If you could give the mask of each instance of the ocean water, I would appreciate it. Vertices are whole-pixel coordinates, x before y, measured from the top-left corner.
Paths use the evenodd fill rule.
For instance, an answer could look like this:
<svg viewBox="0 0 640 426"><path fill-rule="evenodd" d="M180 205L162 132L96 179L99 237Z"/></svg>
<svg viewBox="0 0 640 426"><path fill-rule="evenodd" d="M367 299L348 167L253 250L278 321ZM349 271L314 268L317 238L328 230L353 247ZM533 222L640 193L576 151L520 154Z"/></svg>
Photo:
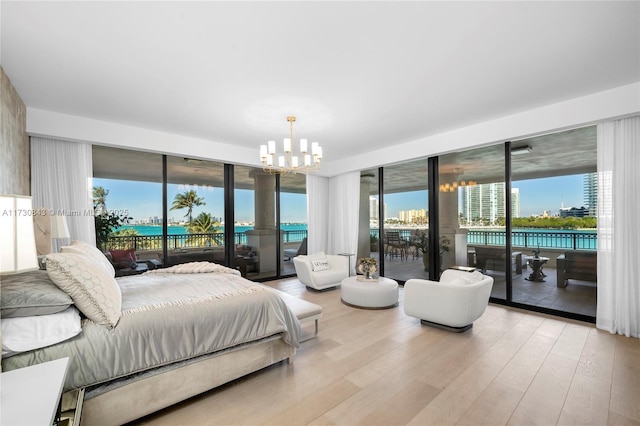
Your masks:
<svg viewBox="0 0 640 426"><path fill-rule="evenodd" d="M117 229L132 229L138 231L139 234L143 236L151 236L162 235L162 226L158 225L125 225ZM307 230L307 224L301 223L283 224L280 228L285 231L292 231ZM187 230L185 226L174 225L172 226L168 226L168 235L184 235L188 234ZM241 233L254 228L251 226L235 226L234 229L235 233ZM224 232L224 227L221 227L220 232Z"/></svg>

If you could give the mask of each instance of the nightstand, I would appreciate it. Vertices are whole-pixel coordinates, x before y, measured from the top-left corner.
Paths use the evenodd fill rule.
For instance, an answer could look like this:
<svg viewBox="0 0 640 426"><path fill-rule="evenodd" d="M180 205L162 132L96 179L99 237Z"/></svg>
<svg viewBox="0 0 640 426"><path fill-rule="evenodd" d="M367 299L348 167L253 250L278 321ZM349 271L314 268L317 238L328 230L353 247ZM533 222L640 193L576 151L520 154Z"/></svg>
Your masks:
<svg viewBox="0 0 640 426"><path fill-rule="evenodd" d="M1 424L14 426L23 425L52 425L59 416L60 399L67 371L69 357L1 373L0 377L1 383L1 409L2 413Z"/></svg>

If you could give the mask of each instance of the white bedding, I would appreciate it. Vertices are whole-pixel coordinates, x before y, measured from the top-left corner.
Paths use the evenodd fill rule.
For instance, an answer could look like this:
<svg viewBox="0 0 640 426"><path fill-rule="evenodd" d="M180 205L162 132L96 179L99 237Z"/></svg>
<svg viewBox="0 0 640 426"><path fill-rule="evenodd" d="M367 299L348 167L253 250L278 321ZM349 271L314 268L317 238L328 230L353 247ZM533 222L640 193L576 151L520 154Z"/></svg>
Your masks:
<svg viewBox="0 0 640 426"><path fill-rule="evenodd" d="M122 315L116 327L112 331L87 319L83 320L82 332L74 338L52 346L16 355L3 361L3 370L6 371L67 356L71 358L64 391L93 385L139 372L279 334L289 345L298 346L300 327L297 319L278 295L270 288L229 273L174 273L161 271L117 279L122 291Z"/></svg>

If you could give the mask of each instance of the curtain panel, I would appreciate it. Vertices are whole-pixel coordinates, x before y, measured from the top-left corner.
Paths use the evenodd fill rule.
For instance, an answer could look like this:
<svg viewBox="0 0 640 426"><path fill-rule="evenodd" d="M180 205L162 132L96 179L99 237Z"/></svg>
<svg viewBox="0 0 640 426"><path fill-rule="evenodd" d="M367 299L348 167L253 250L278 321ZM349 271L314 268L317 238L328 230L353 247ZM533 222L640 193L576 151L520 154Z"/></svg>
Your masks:
<svg viewBox="0 0 640 426"><path fill-rule="evenodd" d="M66 219L71 239L84 241L95 246L95 229L93 213L92 186L92 148L90 144L57 140L37 137L31 137L31 182L33 202L33 206L45 208L52 210L58 215L63 214ZM53 251L59 251L54 243Z"/></svg>
<svg viewBox="0 0 640 426"><path fill-rule="evenodd" d="M351 172L330 178L329 185L330 202L329 207L329 215L328 252L333 254L344 253L357 254L359 226L360 188L360 172ZM354 272L357 259L351 262L352 273Z"/></svg>
<svg viewBox="0 0 640 426"><path fill-rule="evenodd" d="M307 251L309 254L321 251L327 251L328 243L328 222L329 190L329 178L308 174L306 178L307 204L308 231L307 234Z"/></svg>
<svg viewBox="0 0 640 426"><path fill-rule="evenodd" d="M308 241L308 253L322 251L333 254L342 253L357 253L359 213L360 172L352 172L329 178L312 175L307 175ZM356 262L352 262L353 269Z"/></svg>
<svg viewBox="0 0 640 426"><path fill-rule="evenodd" d="M640 116L599 124L597 137L598 197L598 274L596 326L601 329L630 337L640 337L640 279L637 271L640 252L638 245L640 238L640 224L637 214L640 209Z"/></svg>

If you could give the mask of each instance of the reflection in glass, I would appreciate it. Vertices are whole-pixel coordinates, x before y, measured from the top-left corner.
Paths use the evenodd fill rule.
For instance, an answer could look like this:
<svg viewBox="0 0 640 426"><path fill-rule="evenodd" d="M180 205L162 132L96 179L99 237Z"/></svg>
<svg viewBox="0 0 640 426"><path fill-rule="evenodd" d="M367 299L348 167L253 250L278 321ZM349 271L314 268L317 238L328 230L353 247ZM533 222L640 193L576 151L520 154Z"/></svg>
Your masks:
<svg viewBox="0 0 640 426"><path fill-rule="evenodd" d="M494 278L492 297L506 299L506 271L510 266L510 262L506 260L505 213L504 144L476 149L439 156L439 209L440 234L448 243L449 250L443 250L441 266L442 270L452 266L474 266Z"/></svg>

